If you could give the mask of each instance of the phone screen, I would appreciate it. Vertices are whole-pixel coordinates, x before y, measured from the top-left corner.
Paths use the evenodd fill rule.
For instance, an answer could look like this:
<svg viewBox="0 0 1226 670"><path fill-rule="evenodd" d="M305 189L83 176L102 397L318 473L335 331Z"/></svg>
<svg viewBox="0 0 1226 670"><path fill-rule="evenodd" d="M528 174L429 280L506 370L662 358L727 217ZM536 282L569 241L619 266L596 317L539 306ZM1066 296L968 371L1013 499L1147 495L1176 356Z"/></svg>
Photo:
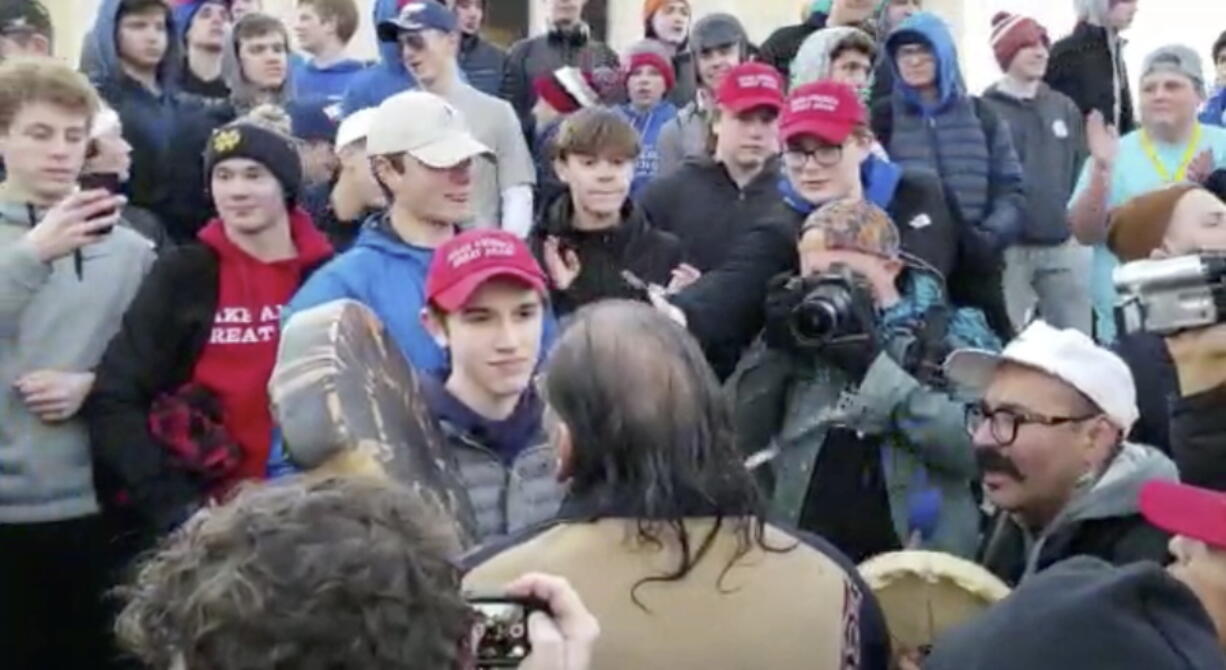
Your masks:
<svg viewBox="0 0 1226 670"><path fill-rule="evenodd" d="M105 190L113 195L119 193L121 186L119 175L114 173L95 173L91 174L82 175L79 180L79 184L83 190L96 190L100 189ZM113 215L116 210L112 209L102 213L98 216L104 217ZM99 235L105 235L111 232L111 228L101 229L96 233Z"/></svg>
<svg viewBox="0 0 1226 670"><path fill-rule="evenodd" d="M528 636L528 615L536 608L529 602L506 598L468 598L469 605L475 615L472 636L474 643L476 666L480 668L518 667L531 652L531 645Z"/></svg>

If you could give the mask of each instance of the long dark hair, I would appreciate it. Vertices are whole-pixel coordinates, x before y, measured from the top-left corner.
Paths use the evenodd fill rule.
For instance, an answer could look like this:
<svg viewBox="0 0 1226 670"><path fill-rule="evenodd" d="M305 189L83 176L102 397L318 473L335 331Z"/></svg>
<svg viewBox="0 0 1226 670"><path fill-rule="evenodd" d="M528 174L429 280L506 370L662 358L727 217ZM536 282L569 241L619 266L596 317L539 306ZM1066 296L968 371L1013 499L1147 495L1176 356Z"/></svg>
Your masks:
<svg viewBox="0 0 1226 670"><path fill-rule="evenodd" d="M709 550L726 522L737 536L737 549L720 578L756 544L766 549L763 498L736 448L729 405L699 346L684 329L646 304L626 301L605 301L581 309L550 355L544 379L544 397L573 436L571 495L592 501L598 510L614 508L635 520L638 541L662 548L667 540L676 539L682 555L673 571L645 578L636 583L631 597L642 608L634 592L646 583L678 581L686 577ZM684 521L687 516L714 516L716 522L695 547Z"/></svg>

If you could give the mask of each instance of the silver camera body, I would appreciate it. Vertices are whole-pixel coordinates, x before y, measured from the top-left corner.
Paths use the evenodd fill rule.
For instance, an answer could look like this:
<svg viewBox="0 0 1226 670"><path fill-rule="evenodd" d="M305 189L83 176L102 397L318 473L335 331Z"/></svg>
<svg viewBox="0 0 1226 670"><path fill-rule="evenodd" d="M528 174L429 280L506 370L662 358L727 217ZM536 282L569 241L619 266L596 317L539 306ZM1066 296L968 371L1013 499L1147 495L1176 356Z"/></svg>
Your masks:
<svg viewBox="0 0 1226 670"><path fill-rule="evenodd" d="M1143 332L1167 335L1189 329L1202 328L1226 321L1226 254L1203 254L1156 260L1140 260L1119 266L1114 272L1113 279L1119 298L1114 312L1120 335Z"/></svg>

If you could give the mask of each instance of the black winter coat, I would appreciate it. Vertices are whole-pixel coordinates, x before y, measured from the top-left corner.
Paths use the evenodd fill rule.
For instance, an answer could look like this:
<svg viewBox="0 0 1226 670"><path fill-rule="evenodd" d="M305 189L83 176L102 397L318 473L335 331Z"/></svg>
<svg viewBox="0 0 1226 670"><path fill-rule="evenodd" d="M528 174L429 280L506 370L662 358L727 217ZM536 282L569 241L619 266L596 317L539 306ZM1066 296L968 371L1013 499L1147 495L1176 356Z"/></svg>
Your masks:
<svg viewBox="0 0 1226 670"><path fill-rule="evenodd" d="M1115 346L1115 353L1123 359L1133 374L1140 416L1129 437L1130 441L1151 446L1171 455L1170 416L1172 396L1178 395L1178 381L1177 374L1164 340L1158 336L1147 332L1121 336Z"/></svg>
<svg viewBox="0 0 1226 670"><path fill-rule="evenodd" d="M720 267L736 246L741 235L755 223L770 215L778 206L780 199L778 188L780 174L777 160L772 162L753 180L742 189L733 181L723 165L709 159L686 161L676 172L653 181L643 194L640 203L647 218L654 227L675 234L682 243L687 261L704 273Z"/></svg>
<svg viewBox="0 0 1226 670"><path fill-rule="evenodd" d="M569 194L565 194L548 206L534 228L529 240L532 250L543 267L547 267L544 258L544 243L550 237L558 238L563 248L576 250L580 262L581 272L569 289L552 291L552 300L556 313L561 316L592 302L605 299L625 299L648 300L646 294L626 281L621 272L628 270L644 282L664 286L668 284L672 272L683 260L681 243L672 234L653 229L641 212L629 199L623 207L621 222L612 229L595 232L577 231L572 225L573 205Z"/></svg>
<svg viewBox="0 0 1226 670"><path fill-rule="evenodd" d="M781 201L772 213L742 234L733 252L724 263L672 298L673 302L685 312L689 329L702 345L713 367L722 378L732 373L743 351L763 327L768 282L779 273L798 273L797 240L806 217ZM905 170L887 210L899 228L903 250L923 260L945 277L950 270L957 252L957 234L939 178L930 170ZM928 225L914 225L926 219Z"/></svg>
<svg viewBox="0 0 1226 670"><path fill-rule="evenodd" d="M1106 29L1080 21L1072 34L1053 45L1045 81L1054 89L1071 98L1085 115L1096 109L1101 112L1108 125L1114 120L1115 101L1112 58ZM1128 76L1121 56L1120 60L1121 104L1119 133L1121 137L1135 129L1134 111Z"/></svg>
<svg viewBox="0 0 1226 670"><path fill-rule="evenodd" d="M460 52L458 58L461 69L467 78L470 85L482 92L495 97L499 97L507 54L502 50L478 36L464 34L461 39Z"/></svg>
<svg viewBox="0 0 1226 670"><path fill-rule="evenodd" d="M157 259L124 317L120 331L111 342L96 370L96 380L85 410L89 430L97 490L102 505L129 522L134 530L151 538L176 526L200 503L206 485L172 463L169 453L152 438L148 426L150 406L159 395L175 390L188 382L209 338L217 310L220 266L217 254L204 244L191 244L168 249ZM315 268L304 270L303 283Z"/></svg>
<svg viewBox="0 0 1226 670"><path fill-rule="evenodd" d="M208 177L204 169L204 154L213 131L235 120L238 116L237 110L229 101L215 104L198 104L184 113L177 136L171 140L171 163L163 166L164 177L173 196L168 213L164 218L168 234L173 242L180 244L194 242L201 228L216 215L213 201L208 195Z"/></svg>
<svg viewBox="0 0 1226 670"><path fill-rule="evenodd" d="M537 77L565 66L572 66L590 72L603 68L616 74L620 66L617 54L607 45L590 39L586 32L561 32L554 30L543 36L521 40L514 44L507 55L501 86L501 97L510 103L525 125L536 100L533 84Z"/></svg>
<svg viewBox="0 0 1226 670"><path fill-rule="evenodd" d="M829 17L823 13L813 13L806 21L798 25L786 26L775 30L760 47L758 60L772 66L778 70L784 78L784 82L790 82L790 67L804 41L813 33L826 27Z"/></svg>
<svg viewBox="0 0 1226 670"><path fill-rule="evenodd" d="M1219 491L1226 491L1226 410L1226 384L1201 394L1173 399L1171 406L1171 444L1173 455L1183 482L1192 485Z"/></svg>
<svg viewBox="0 0 1226 670"><path fill-rule="evenodd" d="M1039 572L1056 563L1080 555L1097 557L1117 566L1143 561L1165 562L1170 535L1151 525L1140 514L1128 516L1083 520L1060 529L1045 541L1035 571ZM1018 584L1024 574L1027 549L1021 529L1001 512L992 524L997 531L990 535L977 562L1011 586Z"/></svg>

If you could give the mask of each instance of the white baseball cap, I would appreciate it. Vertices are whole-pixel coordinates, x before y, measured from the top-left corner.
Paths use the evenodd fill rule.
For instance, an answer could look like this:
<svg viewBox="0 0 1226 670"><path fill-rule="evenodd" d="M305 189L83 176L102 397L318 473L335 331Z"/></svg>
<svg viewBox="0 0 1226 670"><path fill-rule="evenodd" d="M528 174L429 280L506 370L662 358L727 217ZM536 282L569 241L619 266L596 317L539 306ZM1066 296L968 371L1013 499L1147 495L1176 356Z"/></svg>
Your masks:
<svg viewBox="0 0 1226 670"><path fill-rule="evenodd" d="M1123 360L1109 350L1097 346L1088 336L1074 329L1057 329L1041 320L1032 324L999 353L970 349L959 350L950 355L944 366L947 378L960 387L980 395L985 391L998 367L1003 363L1009 362L1033 368L1057 378L1086 395L1118 427L1127 435L1139 416L1133 375Z"/></svg>
<svg viewBox="0 0 1226 670"><path fill-rule="evenodd" d="M372 107L359 110L344 118L337 131L335 149L339 151L353 143L366 139L369 133L376 109Z"/></svg>
<svg viewBox="0 0 1226 670"><path fill-rule="evenodd" d="M375 110L367 136L367 153L372 156L395 154L406 152L429 167L442 169L452 167L466 160L492 152L473 136L462 114L439 96L421 91L407 91L388 98Z"/></svg>

